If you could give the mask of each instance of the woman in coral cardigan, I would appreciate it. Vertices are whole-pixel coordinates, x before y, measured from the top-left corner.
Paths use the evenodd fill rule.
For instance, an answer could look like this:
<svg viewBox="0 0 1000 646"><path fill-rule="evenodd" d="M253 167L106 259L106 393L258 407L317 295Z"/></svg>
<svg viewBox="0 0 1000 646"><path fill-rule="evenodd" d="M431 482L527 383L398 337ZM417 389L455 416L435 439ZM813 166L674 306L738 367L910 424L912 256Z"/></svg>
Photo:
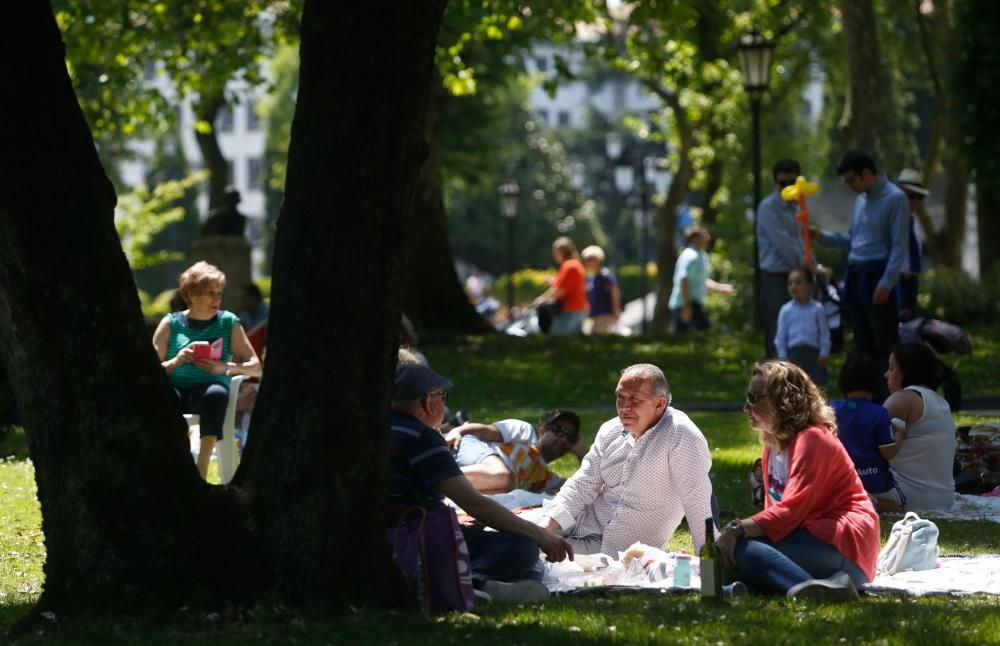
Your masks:
<svg viewBox="0 0 1000 646"><path fill-rule="evenodd" d="M800 368L786 361L770 361L754 365L744 407L763 447L765 509L751 517L730 522L717 541L720 552L720 560L730 579L742 581L751 591L832 600L857 599L856 587L873 579L880 544L879 519L844 447L836 437L836 417L817 387Z"/></svg>

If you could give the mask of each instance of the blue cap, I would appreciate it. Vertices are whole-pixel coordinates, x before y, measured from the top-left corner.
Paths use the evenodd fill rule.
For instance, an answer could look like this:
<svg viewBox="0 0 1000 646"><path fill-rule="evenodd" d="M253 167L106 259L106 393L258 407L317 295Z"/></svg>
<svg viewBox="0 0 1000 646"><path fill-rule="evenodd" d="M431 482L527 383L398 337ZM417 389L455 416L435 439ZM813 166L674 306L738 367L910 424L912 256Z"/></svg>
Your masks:
<svg viewBox="0 0 1000 646"><path fill-rule="evenodd" d="M426 366L417 364L406 364L397 366L392 390L391 401L396 402L408 401L420 398L437 388L448 388L452 387L452 382L439 375Z"/></svg>

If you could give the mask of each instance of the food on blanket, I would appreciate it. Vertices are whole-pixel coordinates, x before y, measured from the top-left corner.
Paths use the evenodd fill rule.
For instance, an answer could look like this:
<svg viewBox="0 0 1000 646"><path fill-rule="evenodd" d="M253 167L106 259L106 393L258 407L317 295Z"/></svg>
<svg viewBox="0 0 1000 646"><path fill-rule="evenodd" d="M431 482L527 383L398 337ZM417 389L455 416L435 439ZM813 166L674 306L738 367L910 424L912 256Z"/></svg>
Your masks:
<svg viewBox="0 0 1000 646"><path fill-rule="evenodd" d="M582 568L584 572L591 572L608 567L610 560L606 555L600 554L596 554L592 555L576 555L574 561Z"/></svg>
<svg viewBox="0 0 1000 646"><path fill-rule="evenodd" d="M637 559L644 560L646 559L650 550L655 550L658 552L660 551L648 545L638 542L636 542L624 552L620 554L620 560L624 566L628 567L631 565L632 561Z"/></svg>

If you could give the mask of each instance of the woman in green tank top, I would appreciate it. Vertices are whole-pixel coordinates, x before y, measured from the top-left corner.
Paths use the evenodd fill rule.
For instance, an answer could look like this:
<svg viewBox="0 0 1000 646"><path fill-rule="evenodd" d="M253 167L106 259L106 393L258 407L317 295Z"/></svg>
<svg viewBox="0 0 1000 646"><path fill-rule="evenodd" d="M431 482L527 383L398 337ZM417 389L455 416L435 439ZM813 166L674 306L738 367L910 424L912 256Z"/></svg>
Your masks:
<svg viewBox="0 0 1000 646"><path fill-rule="evenodd" d="M198 467L202 477L206 476L211 454L222 433L222 425L228 398L229 377L237 375L260 378L262 371L261 364L237 316L221 308L221 300L226 281L225 273L202 260L187 269L180 277L180 292L190 309L169 314L160 322L153 336L153 343L161 362L180 400L183 412L200 414L201 439Z"/></svg>

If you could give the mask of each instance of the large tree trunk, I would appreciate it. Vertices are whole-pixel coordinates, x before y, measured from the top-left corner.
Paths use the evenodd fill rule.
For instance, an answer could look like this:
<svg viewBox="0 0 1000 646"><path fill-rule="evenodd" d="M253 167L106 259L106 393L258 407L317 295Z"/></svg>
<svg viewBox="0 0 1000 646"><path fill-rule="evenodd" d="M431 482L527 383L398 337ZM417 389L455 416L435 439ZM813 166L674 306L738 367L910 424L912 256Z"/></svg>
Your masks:
<svg viewBox="0 0 1000 646"><path fill-rule="evenodd" d="M0 351L24 417L42 512L47 555L44 591L34 612L51 611L60 615L134 607L165 607L252 592L254 585L239 562L248 541L232 494L212 490L198 476L188 450L185 425L151 345L139 308L136 289L113 224L115 193L100 164L94 144L67 76L62 42L48 2L10 4L0 25L0 74L19 97L0 102L0 314ZM220 536L226 537L227 550L219 550Z"/></svg>
<svg viewBox="0 0 1000 646"><path fill-rule="evenodd" d="M158 609L249 600L261 593L313 608L343 608L348 603L400 605L404 588L383 547L387 403L395 352L402 245L415 183L425 150L421 128L437 33L445 0L404 3L387 0L341 5L307 0L303 21L302 77L289 157L288 187L278 234L268 364L248 451L231 487L213 487L200 480L187 448L186 428L143 324L134 284L113 226L114 193L103 171L68 78L59 33L48 5L34 2L12 4L0 26L0 74L24 96L0 104L0 349L24 415L41 503L47 553L45 589L32 617L49 610L60 616Z"/></svg>
<svg viewBox="0 0 1000 646"><path fill-rule="evenodd" d="M244 463L234 479L254 498L253 516L274 567L275 584L282 595L320 606L399 603L404 590L384 546L388 398L399 326L399 296L406 235L423 227L424 222L410 222L416 178L427 153L423 127L437 32L446 1L403 2L384 0L344 5L319 0L306 3L302 23L300 86L291 135L285 200L277 226L267 369ZM410 284L432 301L438 296L435 285Z"/></svg>
<svg viewBox="0 0 1000 646"><path fill-rule="evenodd" d="M879 158L883 157L883 148L881 138L882 111L881 107L880 66L882 61L880 57L875 14L872 0L842 0L839 4L842 13L844 40L848 65L849 86L843 112L838 126L845 144L849 148L867 151Z"/></svg>
<svg viewBox="0 0 1000 646"><path fill-rule="evenodd" d="M413 212L414 223L406 244L405 288L402 293L402 308L422 332L481 333L492 330L485 319L478 315L467 297L455 270L453 254L449 243L443 191L443 169L440 130L444 125L447 101L447 94L438 75L434 74L431 80L427 113L427 127L430 149L428 158L422 168L418 179Z"/></svg>

